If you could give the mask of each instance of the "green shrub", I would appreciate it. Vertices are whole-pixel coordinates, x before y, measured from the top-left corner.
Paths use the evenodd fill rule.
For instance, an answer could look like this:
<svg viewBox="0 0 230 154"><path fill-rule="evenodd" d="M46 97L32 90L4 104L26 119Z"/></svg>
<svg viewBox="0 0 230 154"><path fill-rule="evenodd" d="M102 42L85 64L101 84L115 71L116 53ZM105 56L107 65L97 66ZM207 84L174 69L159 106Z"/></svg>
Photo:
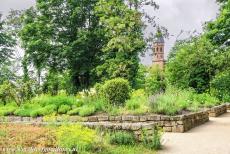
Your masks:
<svg viewBox="0 0 230 154"><path fill-rule="evenodd" d="M68 115L78 115L80 110L81 110L81 107L77 107L79 108L75 108L67 112Z"/></svg>
<svg viewBox="0 0 230 154"><path fill-rule="evenodd" d="M145 88L146 92L150 95L162 92L165 90L166 86L164 77L164 73L163 72L161 68L160 70L160 68L156 66L157 67L150 67L147 74L145 81Z"/></svg>
<svg viewBox="0 0 230 154"><path fill-rule="evenodd" d="M54 105L46 105L48 106L37 108L36 110L32 110L30 114L30 116L35 117L40 116L44 116L54 114L56 113L57 107Z"/></svg>
<svg viewBox="0 0 230 154"><path fill-rule="evenodd" d="M78 152L89 151L94 149L94 147L95 147L99 148L98 144L99 140L98 135L97 137L96 131L84 127L80 125L63 125L58 128L56 132L56 136L58 145L63 148L68 148L72 149L74 148L78 150Z"/></svg>
<svg viewBox="0 0 230 154"><path fill-rule="evenodd" d="M14 113L15 115L24 117L29 116L30 116L31 112L32 112L41 108L42 107L38 104L33 104L28 103L21 105Z"/></svg>
<svg viewBox="0 0 230 154"><path fill-rule="evenodd" d="M64 114L68 112L71 108L70 106L66 105L61 105L58 109L58 113L60 114Z"/></svg>
<svg viewBox="0 0 230 154"><path fill-rule="evenodd" d="M162 132L159 128L155 127L154 131L153 129L153 133L154 134L150 135L148 133L147 134L145 130L142 131L142 141L145 146L151 149L157 150L161 148L161 142Z"/></svg>
<svg viewBox="0 0 230 154"><path fill-rule="evenodd" d="M201 106L206 107L212 107L219 104L221 102L216 98L214 97L209 94L205 93L201 94L194 95L194 96L193 100L199 102Z"/></svg>
<svg viewBox="0 0 230 154"><path fill-rule="evenodd" d="M218 98L223 101L230 102L230 85L229 87L230 83L230 71L228 70L226 71L221 73L215 76L216 77L212 80L211 84L212 94Z"/></svg>
<svg viewBox="0 0 230 154"><path fill-rule="evenodd" d="M129 100L126 102L126 105L127 109L131 110L135 110L140 108L142 102L140 100L142 99L137 98L133 98Z"/></svg>
<svg viewBox="0 0 230 154"><path fill-rule="evenodd" d="M188 90L182 90L172 87L171 87L167 89L165 93L155 95L150 97L150 106L153 112L161 114L172 115L178 114L180 111L188 109L191 105L193 100L192 101L193 92Z"/></svg>
<svg viewBox="0 0 230 154"><path fill-rule="evenodd" d="M13 115L13 114L18 107L16 103L8 103L4 106L0 106L0 116L2 116Z"/></svg>
<svg viewBox="0 0 230 154"><path fill-rule="evenodd" d="M135 138L133 134L132 133L124 132L113 132L110 136L109 141L111 144L126 145L133 145L135 142Z"/></svg>
<svg viewBox="0 0 230 154"><path fill-rule="evenodd" d="M96 111L95 107L94 106L90 106L86 105L84 107L83 105L80 109L79 114L81 116L89 116L95 113Z"/></svg>
<svg viewBox="0 0 230 154"><path fill-rule="evenodd" d="M114 105L122 105L124 104L126 100L130 98L130 91L131 89L128 81L124 79L120 78L115 78L117 79L107 80L103 86L103 95L108 102Z"/></svg>
<svg viewBox="0 0 230 154"><path fill-rule="evenodd" d="M140 89L133 91L131 95L131 98L130 99L126 101L126 108L129 110L136 110L140 108L142 107L140 106L146 105L147 101L147 95L146 97L145 92L143 89Z"/></svg>
<svg viewBox="0 0 230 154"><path fill-rule="evenodd" d="M73 96L59 95L55 96L45 95L41 95L37 97L36 97L31 100L34 103L36 103L44 107L44 106L51 105L57 105L55 106L60 107L62 105L70 105L68 106L76 105L81 102Z"/></svg>

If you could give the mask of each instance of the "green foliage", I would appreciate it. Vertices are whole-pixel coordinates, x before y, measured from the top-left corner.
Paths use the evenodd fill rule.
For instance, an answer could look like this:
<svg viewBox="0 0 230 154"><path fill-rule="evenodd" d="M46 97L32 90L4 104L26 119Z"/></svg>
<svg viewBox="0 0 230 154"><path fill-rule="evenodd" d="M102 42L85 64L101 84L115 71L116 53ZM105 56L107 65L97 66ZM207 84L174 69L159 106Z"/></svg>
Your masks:
<svg viewBox="0 0 230 154"><path fill-rule="evenodd" d="M133 114L146 114L148 111L148 106L147 101L148 103L148 97L146 95L144 90L142 89L137 90L133 91L130 99L126 101L125 108L129 111L125 111L125 112Z"/></svg>
<svg viewBox="0 0 230 154"><path fill-rule="evenodd" d="M99 77L103 80L119 77L125 78L125 79L129 80L133 86L135 78L138 70L139 54L143 52L145 48L145 43L142 30L143 24L141 20L142 14L135 9L129 8L125 3L125 1L115 0L99 0L95 8L97 14L100 20L100 24L105 32L104 36L105 35L107 39L102 49L103 53L101 60L103 58L102 64L96 67L96 72Z"/></svg>
<svg viewBox="0 0 230 154"><path fill-rule="evenodd" d="M13 84L7 81L4 81L6 82L2 82L4 83L0 85L0 103L2 103L6 104L7 102L16 101L17 101L17 99L15 95L16 92L15 92Z"/></svg>
<svg viewBox="0 0 230 154"><path fill-rule="evenodd" d="M94 149L95 147L99 148L98 144L99 140L98 135L97 137L96 131L84 127L80 125L63 125L58 128L56 132L57 142L60 147L73 149L74 148L78 150L78 152L90 151Z"/></svg>
<svg viewBox="0 0 230 154"><path fill-rule="evenodd" d="M4 106L0 106L0 116L4 116L13 115L13 114L17 108L18 107L16 103L8 103Z"/></svg>
<svg viewBox="0 0 230 154"><path fill-rule="evenodd" d="M166 84L164 78L163 70L162 70L157 66L155 67L151 67L149 68L145 83L146 92L151 95L152 94L158 93L164 91L166 86Z"/></svg>
<svg viewBox="0 0 230 154"><path fill-rule="evenodd" d="M145 146L151 149L159 150L160 149L162 145L161 144L162 130L158 129L160 128L155 127L155 129L153 131L153 135L149 136L144 129L142 132L142 141Z"/></svg>
<svg viewBox="0 0 230 154"><path fill-rule="evenodd" d="M41 106L37 104L33 104L27 103L22 105L13 113L18 116L27 117L31 115L31 111L32 112L40 108L41 108Z"/></svg>
<svg viewBox="0 0 230 154"><path fill-rule="evenodd" d="M53 105L55 105L57 108L61 106L62 105L69 105L67 106L77 105L82 103L81 101L76 99L74 96L60 95L55 96L47 95L41 95L39 96L34 98L30 101L36 104L38 104L42 106Z"/></svg>
<svg viewBox="0 0 230 154"><path fill-rule="evenodd" d="M139 68L137 74L135 78L135 83L134 88L137 89L144 89L145 87L145 83L146 75L148 71L148 68L145 66L141 64L139 64Z"/></svg>
<svg viewBox="0 0 230 154"><path fill-rule="evenodd" d="M174 115L179 114L184 110L195 110L198 108L207 107L211 107L220 103L218 99L209 95L210 94L197 94L190 90L181 90L173 87L169 87L166 91L165 93L152 96L149 101L150 101L150 106L153 112L156 113L170 115Z"/></svg>
<svg viewBox="0 0 230 154"><path fill-rule="evenodd" d="M212 93L214 95L218 98L223 101L227 101L226 102L230 101L230 85L229 87L230 83L230 71L228 70L226 71L221 73L215 76L215 77L212 81L211 83Z"/></svg>
<svg viewBox="0 0 230 154"><path fill-rule="evenodd" d="M106 99L110 104L115 105L123 105L128 98L130 98L130 93L131 87L130 89L129 82L127 80L120 78L115 78L117 79L107 80L103 86L103 94Z"/></svg>
<svg viewBox="0 0 230 154"><path fill-rule="evenodd" d="M2 15L0 13L0 69L3 63L6 63L10 61L10 58L13 58L13 51L12 47L14 47L15 43L15 41L13 37L7 33L6 29L4 28L4 24L6 23L2 22L2 18L1 20Z"/></svg>
<svg viewBox="0 0 230 154"><path fill-rule="evenodd" d="M230 35L230 28L229 30L230 24L229 20L230 18L230 1L228 0L218 0L221 2L225 1L225 3L222 3L221 9L220 13L218 17L215 21L208 23L205 35L212 41L212 43L219 46L224 45L229 46L230 44L230 39L229 41Z"/></svg>
<svg viewBox="0 0 230 154"><path fill-rule="evenodd" d="M81 116L89 116L95 113L96 110L94 106L90 106L84 105L86 106L82 106L80 109L79 114Z"/></svg>
<svg viewBox="0 0 230 154"><path fill-rule="evenodd" d="M36 2L36 7L26 10L22 18L22 28L20 31L20 36L24 50L25 48L24 63L28 65L33 64L36 70L39 83L42 71L46 70L60 74L66 71L69 71L70 82L66 86L71 93L89 88L97 81L104 81L111 78L120 77L126 78L133 83L138 69L139 55L145 48L145 42L142 30L143 28L142 15L138 10L133 8L133 2L128 6L125 1L114 0L104 1L106 0L84 1L64 1L40 0ZM49 80L45 83L48 89L54 89L55 92L59 83L54 77L48 75ZM140 2L136 2L135 7L139 6Z"/></svg>
<svg viewBox="0 0 230 154"><path fill-rule="evenodd" d="M174 85L181 88L188 88L192 87L193 88L199 93L209 91L210 87L210 82L213 76L215 75L216 67L212 62L213 61L214 49L213 45L206 39L203 37L199 38L193 38L181 44L177 47L177 50L173 58L171 58L167 64L166 69L166 73L167 79L171 85Z"/></svg>
<svg viewBox="0 0 230 154"><path fill-rule="evenodd" d="M123 145L133 145L135 142L135 138L133 134L132 133L124 132L114 132L110 134L109 142L112 144Z"/></svg>
<svg viewBox="0 0 230 154"><path fill-rule="evenodd" d="M66 105L61 105L58 109L58 113L60 114L64 114L68 112L71 108L70 106Z"/></svg>

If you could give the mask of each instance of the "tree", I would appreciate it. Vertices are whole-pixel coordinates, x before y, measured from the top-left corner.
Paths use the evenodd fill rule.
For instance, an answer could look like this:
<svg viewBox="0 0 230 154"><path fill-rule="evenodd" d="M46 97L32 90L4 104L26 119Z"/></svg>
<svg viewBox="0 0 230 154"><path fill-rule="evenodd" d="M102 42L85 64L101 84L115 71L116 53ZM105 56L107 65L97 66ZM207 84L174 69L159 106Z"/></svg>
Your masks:
<svg viewBox="0 0 230 154"><path fill-rule="evenodd" d="M101 77L102 80L114 78L118 77L122 77L128 79L134 86L134 80L136 76L138 70L139 62L139 54L143 52L145 48L145 42L142 31L143 24L141 20L142 15L138 11L134 9L130 9L122 0L110 0L108 1L104 0L100 0L97 5L96 9L100 19L100 23L105 31L105 33L107 40L105 44L102 49L103 53L102 57L103 63L96 68L97 75Z"/></svg>
<svg viewBox="0 0 230 154"><path fill-rule="evenodd" d="M230 46L230 20L229 22L230 16L230 0L223 0L221 1L223 4L221 8L220 13L220 14L216 20L207 24L206 30L206 34L205 34L211 41L214 45L223 46ZM226 3L223 3L224 2Z"/></svg>
<svg viewBox="0 0 230 154"><path fill-rule="evenodd" d="M1 21L1 14L0 17L0 84L1 84L6 80L10 80L14 78L14 73L12 72L10 67L12 59L14 58L13 48L15 45L15 40L9 35L7 30L5 26L5 22L3 21Z"/></svg>
<svg viewBox="0 0 230 154"><path fill-rule="evenodd" d="M220 73L216 75L212 81L211 82L212 94L213 94L218 98L223 101L230 101L230 85L229 87L230 83L230 70L226 70L226 71Z"/></svg>
<svg viewBox="0 0 230 154"><path fill-rule="evenodd" d="M32 64L37 70L39 82L42 70L60 73L64 71L69 71L74 89L73 91L80 90L88 88L98 82L113 78L120 77L127 78L134 86L135 77L138 71L139 55L144 51L146 43L142 31L144 26L142 20L143 14L138 11L139 7L146 5L156 5L146 0L142 1L130 0L128 4L123 0L108 1L102 0L69 1L63 0L54 1L52 0L37 0L36 8L27 10L23 17L23 27L20 33L21 40L26 53L24 59L23 64L27 65Z"/></svg>
<svg viewBox="0 0 230 154"><path fill-rule="evenodd" d="M215 74L216 70L216 65L213 64L213 58L215 54L214 49L214 48L210 42L204 37L200 37L196 38L193 38L190 40L179 45L175 54L174 57L169 60L166 66L166 73L168 82L181 88L187 88L191 87L195 89L195 90L200 93L211 90L210 89L210 82Z"/></svg>
<svg viewBox="0 0 230 154"><path fill-rule="evenodd" d="M150 68L149 66L148 73L146 75L145 84L145 88L146 92L150 95L158 93L165 91L166 85L164 74L163 70L158 67L160 66L151 66Z"/></svg>

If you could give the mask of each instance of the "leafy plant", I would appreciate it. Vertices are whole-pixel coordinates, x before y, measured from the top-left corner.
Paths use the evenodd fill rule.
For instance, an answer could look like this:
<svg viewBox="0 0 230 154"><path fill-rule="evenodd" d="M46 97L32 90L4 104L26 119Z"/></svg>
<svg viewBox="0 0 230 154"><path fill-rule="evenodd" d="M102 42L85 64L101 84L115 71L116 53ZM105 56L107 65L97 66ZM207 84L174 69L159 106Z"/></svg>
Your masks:
<svg viewBox="0 0 230 154"><path fill-rule="evenodd" d="M130 89L129 82L127 80L120 78L115 78L117 79L107 80L103 86L103 90L104 96L107 101L113 105L123 105L128 98L130 98L130 93L131 87Z"/></svg>
<svg viewBox="0 0 230 154"><path fill-rule="evenodd" d="M111 144L126 145L133 145L135 142L135 138L133 134L128 132L123 132L119 131L121 132L115 132L111 133L109 140L109 141Z"/></svg>
<svg viewBox="0 0 230 154"><path fill-rule="evenodd" d="M58 113L60 114L64 114L68 112L71 108L70 106L66 105L61 105L58 109Z"/></svg>
<svg viewBox="0 0 230 154"><path fill-rule="evenodd" d="M142 141L145 146L151 149L153 149L157 150L161 148L161 143L162 131L157 127L155 127L153 131L153 134L151 135L148 134L146 130L143 130L142 133Z"/></svg>
<svg viewBox="0 0 230 154"><path fill-rule="evenodd" d="M84 127L80 125L63 125L58 128L56 133L57 141L57 142L60 147L73 149L74 148L78 150L78 152L88 151L92 150L97 146L98 146L99 140L96 131ZM100 147L96 147L98 148Z"/></svg>
<svg viewBox="0 0 230 154"><path fill-rule="evenodd" d="M96 110L94 106L90 106L87 105L83 106L80 108L79 115L82 116L88 116L93 114L93 112L94 114Z"/></svg>

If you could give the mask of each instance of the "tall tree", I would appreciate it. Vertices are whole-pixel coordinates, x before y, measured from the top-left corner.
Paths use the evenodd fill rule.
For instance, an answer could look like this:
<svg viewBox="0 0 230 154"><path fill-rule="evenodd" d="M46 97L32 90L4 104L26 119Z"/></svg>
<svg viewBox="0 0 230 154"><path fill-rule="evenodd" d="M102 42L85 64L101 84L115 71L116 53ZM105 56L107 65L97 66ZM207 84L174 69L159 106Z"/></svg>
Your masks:
<svg viewBox="0 0 230 154"><path fill-rule="evenodd" d="M0 17L0 83L3 83L4 80L9 80L13 78L14 76L15 75L11 72L10 67L11 61L14 57L13 48L15 44L15 40L9 35L7 30L5 26L5 22L1 20L1 14Z"/></svg>
<svg viewBox="0 0 230 154"><path fill-rule="evenodd" d="M69 69L74 89L79 90L87 88L96 82L104 81L105 79L117 77L123 77L129 79L132 83L137 72L139 59L138 55L145 50L145 43L142 31L144 26L141 20L143 14L138 11L139 7L145 5L154 5L147 0L141 1L130 1L129 6L125 3L129 1L119 0L112 1L98 0L93 1L89 0L82 1L68 0L59 0L55 1L51 0L37 0L36 7L37 8L28 10L24 16L23 28L20 34L24 49L26 50L25 61L27 60L33 64L37 70L38 76L42 69L47 69L53 72L61 72Z"/></svg>

